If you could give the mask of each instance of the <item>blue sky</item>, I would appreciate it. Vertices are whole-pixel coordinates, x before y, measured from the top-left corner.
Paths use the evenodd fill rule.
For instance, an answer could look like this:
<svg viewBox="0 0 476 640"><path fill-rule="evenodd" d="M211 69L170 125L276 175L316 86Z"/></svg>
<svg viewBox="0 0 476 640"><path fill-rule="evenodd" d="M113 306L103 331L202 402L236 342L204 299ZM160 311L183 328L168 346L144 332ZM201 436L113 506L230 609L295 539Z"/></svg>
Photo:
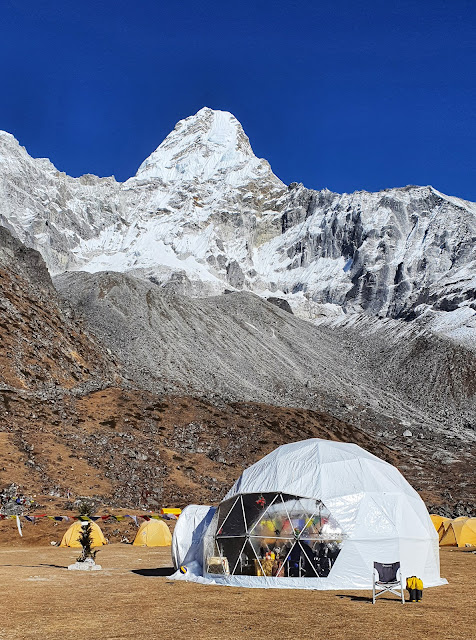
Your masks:
<svg viewBox="0 0 476 640"><path fill-rule="evenodd" d="M58 1L3 0L0 33L1 87L0 128L13 133L33 156L49 157L59 169L75 176L88 172L127 180L179 120L206 106L230 111L241 121L256 154L269 160L275 173L285 182L299 181L312 188L329 188L335 191L374 190L408 184L431 184L443 192L476 201L476 130L474 116L476 101L476 4L472 1L357 1L245 0L241 2L173 0Z"/></svg>

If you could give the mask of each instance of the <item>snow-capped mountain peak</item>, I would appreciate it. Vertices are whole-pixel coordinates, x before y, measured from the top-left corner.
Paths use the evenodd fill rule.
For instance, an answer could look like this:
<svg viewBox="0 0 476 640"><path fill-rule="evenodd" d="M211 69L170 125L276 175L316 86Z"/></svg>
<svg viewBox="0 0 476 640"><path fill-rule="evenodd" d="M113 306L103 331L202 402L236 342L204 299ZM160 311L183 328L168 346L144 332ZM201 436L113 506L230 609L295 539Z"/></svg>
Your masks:
<svg viewBox="0 0 476 640"><path fill-rule="evenodd" d="M268 163L255 157L248 139L237 119L230 112L215 110L205 107L194 115L178 122L174 129L151 155L140 166L135 178L139 180L148 180L159 179L166 183L190 181L214 181L219 180L231 185L238 185L260 176L265 170L269 171Z"/></svg>
<svg viewBox="0 0 476 640"><path fill-rule="evenodd" d="M75 179L64 175L45 159L32 159L10 134L0 134L0 225L5 226L23 242L41 252L52 274L71 270L132 272L157 284L192 295L209 295L230 288L249 290L262 296L287 298L294 309L312 319L331 306L333 311L410 319L428 316L463 333L476 334L476 204L442 194L431 187L407 187L372 193L363 191L340 195L327 190L313 191L295 183L287 187L275 176L266 160L257 159L238 120L231 113L204 108L180 122L141 166L136 176L121 184L110 178L83 177Z"/></svg>

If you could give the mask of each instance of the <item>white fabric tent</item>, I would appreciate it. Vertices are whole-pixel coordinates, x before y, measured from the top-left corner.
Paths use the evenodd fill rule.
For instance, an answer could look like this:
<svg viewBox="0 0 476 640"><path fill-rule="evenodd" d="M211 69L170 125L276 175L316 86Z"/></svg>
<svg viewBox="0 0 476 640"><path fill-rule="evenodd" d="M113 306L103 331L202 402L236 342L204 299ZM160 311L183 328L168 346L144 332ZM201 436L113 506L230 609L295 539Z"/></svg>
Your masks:
<svg viewBox="0 0 476 640"><path fill-rule="evenodd" d="M446 580L440 578L438 536L423 501L397 469L356 445L316 439L312 439L282 446L245 470L221 503L204 535L198 532L194 518L183 520L181 529L174 535L180 558L185 558L187 546L194 549L192 559L200 562L189 565L186 575L175 573L175 578L233 586L320 589L372 589L373 561L387 563L400 561L403 579L413 574L421 577L425 587L445 584ZM263 548L268 550L267 557L282 555L279 573L271 575L265 563L277 565L275 560L265 560ZM290 569L294 545L300 556ZM197 539L201 536L203 553L196 553ZM216 562L218 554L219 569L211 568L210 561ZM243 573L254 567L255 575ZM325 570L317 549L327 564Z"/></svg>
<svg viewBox="0 0 476 640"><path fill-rule="evenodd" d="M172 540L172 558L175 569L179 569L183 565L189 565L193 562L197 562L201 569L203 562L203 537L211 521L216 510L215 507L200 505L189 505L183 509L174 529Z"/></svg>

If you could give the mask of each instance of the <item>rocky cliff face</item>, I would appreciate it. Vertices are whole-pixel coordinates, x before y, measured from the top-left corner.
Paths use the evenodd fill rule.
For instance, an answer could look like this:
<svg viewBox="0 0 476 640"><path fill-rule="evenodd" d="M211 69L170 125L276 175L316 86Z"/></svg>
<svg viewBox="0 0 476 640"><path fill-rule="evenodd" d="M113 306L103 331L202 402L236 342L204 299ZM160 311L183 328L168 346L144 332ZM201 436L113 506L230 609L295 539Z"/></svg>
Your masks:
<svg viewBox="0 0 476 640"><path fill-rule="evenodd" d="M0 227L0 342L2 346L0 352L1 384L21 391L43 393L45 398L56 395L58 388L75 389L95 388L104 384L113 384L118 372L115 362L92 337L84 332L82 324L77 320L73 311L57 294L42 258L39 253L24 246L6 230Z"/></svg>
<svg viewBox="0 0 476 640"><path fill-rule="evenodd" d="M287 187L272 173L268 163L255 157L242 127L231 114L205 108L181 122L141 166L136 175L121 185L111 178L102 179L87 175L76 180L58 172L47 160L33 160L9 134L1 134L0 222L27 244L41 251L52 274L81 269L90 272L109 270L131 273L186 295L215 295L227 289L252 291L264 297L286 298L297 313L304 317L332 313L356 313L409 320L419 317L430 327L474 345L476 294L476 204L443 195L431 187L408 187L373 193L334 194L326 190L317 192L296 184Z"/></svg>
<svg viewBox="0 0 476 640"><path fill-rule="evenodd" d="M283 237L275 243L286 249L287 267L294 274L293 289L303 291L316 301L338 304L346 311L362 311L375 316L411 319L430 310L450 312L460 308L465 308L468 320L475 315L476 251L476 205L446 196L429 187L409 187L372 194L364 192L340 195L329 192L313 192L300 185L293 185L286 197L278 205L283 205L282 223Z"/></svg>

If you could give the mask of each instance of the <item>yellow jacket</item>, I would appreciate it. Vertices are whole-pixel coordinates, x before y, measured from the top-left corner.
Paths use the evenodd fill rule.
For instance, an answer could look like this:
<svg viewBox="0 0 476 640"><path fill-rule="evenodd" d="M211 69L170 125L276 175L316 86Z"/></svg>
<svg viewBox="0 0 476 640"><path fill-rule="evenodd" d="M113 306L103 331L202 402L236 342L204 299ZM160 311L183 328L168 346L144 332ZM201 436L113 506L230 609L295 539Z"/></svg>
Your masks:
<svg viewBox="0 0 476 640"><path fill-rule="evenodd" d="M412 576L407 578L406 583L406 587L408 590L415 589L419 590L423 590L423 583L421 579L416 577L417 576Z"/></svg>

